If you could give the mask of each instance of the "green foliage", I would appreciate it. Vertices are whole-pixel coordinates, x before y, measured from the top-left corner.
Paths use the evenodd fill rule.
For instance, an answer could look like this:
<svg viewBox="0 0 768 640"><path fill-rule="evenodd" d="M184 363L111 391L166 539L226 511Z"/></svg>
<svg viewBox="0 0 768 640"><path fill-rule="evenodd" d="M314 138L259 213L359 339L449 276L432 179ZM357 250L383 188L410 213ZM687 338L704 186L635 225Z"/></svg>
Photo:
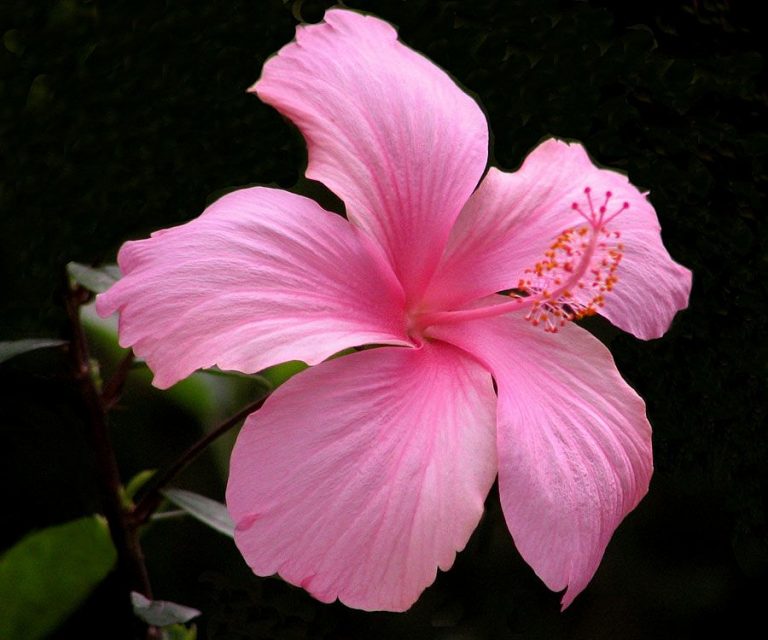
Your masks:
<svg viewBox="0 0 768 640"><path fill-rule="evenodd" d="M75 262L70 262L67 266L67 270L70 276L79 284L95 293L102 293L111 287L120 277L120 273L117 265L108 265L98 268L91 267Z"/></svg>
<svg viewBox="0 0 768 640"><path fill-rule="evenodd" d="M204 496L188 491L180 489L167 489L162 492L165 497L193 517L230 538L234 538L234 525L229 515L225 505Z"/></svg>
<svg viewBox="0 0 768 640"><path fill-rule="evenodd" d="M150 600L143 595L137 592L131 592L131 601L135 615L150 625L162 627L188 622L193 619L199 616L201 612L193 608L178 604L173 602L161 600Z"/></svg>
<svg viewBox="0 0 768 640"><path fill-rule="evenodd" d="M155 475L156 471L149 469L147 470L143 470L134 475L126 484L123 490L124 497L127 502L133 501L134 498L139 490L144 487L147 482Z"/></svg>
<svg viewBox="0 0 768 640"><path fill-rule="evenodd" d="M161 636L162 640L197 640L197 629L195 625L188 627L181 624L175 624L163 628L161 631Z"/></svg>
<svg viewBox="0 0 768 640"><path fill-rule="evenodd" d="M2 611L0 618L0 638L32 640L45 637L79 606L98 583L102 581L115 563L116 555L105 520L93 515L29 534L0 557L0 600Z"/></svg>
<svg viewBox="0 0 768 640"><path fill-rule="evenodd" d="M289 361L269 368L261 372L261 376L270 384L272 388L276 388L282 384L294 375L307 368L305 363L298 361Z"/></svg>

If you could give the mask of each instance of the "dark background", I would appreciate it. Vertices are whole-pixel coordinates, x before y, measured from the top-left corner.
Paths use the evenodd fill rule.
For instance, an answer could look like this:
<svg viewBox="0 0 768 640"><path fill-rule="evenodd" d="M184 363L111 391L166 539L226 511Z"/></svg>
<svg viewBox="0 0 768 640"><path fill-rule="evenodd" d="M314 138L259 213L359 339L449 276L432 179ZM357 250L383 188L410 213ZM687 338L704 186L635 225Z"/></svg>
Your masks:
<svg viewBox="0 0 768 640"><path fill-rule="evenodd" d="M765 628L763 612L768 574L766 392L766 182L768 177L765 63L760 47L768 35L749 2L635 2L523 0L387 0L350 2L347 6L366 9L399 26L402 39L440 65L480 99L493 133L492 163L512 171L535 144L549 134L581 140L600 163L626 171L634 184L650 191L671 256L694 271L692 302L663 339L645 343L597 324L626 379L644 396L655 432L656 471L649 495L616 533L594 581L566 612L516 554L492 491L484 520L457 561L407 614L367 614L317 602L277 580L252 577L229 540L192 521L157 523L144 538L155 596L202 608L199 629L202 638L747 638L749 622ZM260 182L293 189L302 174L306 154L301 138L277 113L245 93L268 56L292 39L296 20L318 21L329 2L263 1L191 2L68 1L1 4L0 266L3 286L0 339L66 336L62 297L65 263L112 261L120 242L193 218L219 191ZM0 469L3 495L0 549L27 533L98 509L94 466L63 352L51 351L25 355L0 366ZM124 476L164 464L201 429L199 416L148 388L143 378L134 380L112 426ZM112 577L101 586L56 637L117 637L118 584ZM221 499L224 479L214 457L199 461L183 478L184 485ZM304 183L302 191L322 191Z"/></svg>

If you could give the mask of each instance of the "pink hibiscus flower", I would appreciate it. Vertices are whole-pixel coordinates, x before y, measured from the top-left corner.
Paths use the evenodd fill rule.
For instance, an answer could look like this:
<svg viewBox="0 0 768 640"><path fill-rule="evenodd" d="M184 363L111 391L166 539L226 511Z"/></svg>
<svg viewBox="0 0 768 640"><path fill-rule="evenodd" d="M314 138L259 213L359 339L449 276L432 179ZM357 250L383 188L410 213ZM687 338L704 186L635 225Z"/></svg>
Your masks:
<svg viewBox="0 0 768 640"><path fill-rule="evenodd" d="M205 366L252 372L295 358L314 365L285 383L245 422L232 456L226 503L236 524L236 543L255 574L277 574L321 600L369 610L406 610L435 579L437 567L447 571L479 522L486 497L497 475L504 516L519 552L551 590L566 590L562 603L566 607L592 578L615 527L646 493L652 471L651 431L641 398L622 380L606 347L570 320L596 312L643 340L663 335L677 310L687 306L692 274L669 258L652 205L619 173L594 167L582 146L552 139L535 148L515 174L491 168L477 187L487 163L488 129L482 110L442 70L398 41L396 31L382 20L345 10L329 10L322 24L298 27L296 39L268 61L253 91L297 124L308 143L308 176L324 183L346 203L348 221L295 194L268 188L246 188L219 199L194 221L124 245L118 259L124 277L96 301L102 316L120 311L120 342L145 358L163 389ZM379 346L329 361L341 349L367 344Z"/></svg>

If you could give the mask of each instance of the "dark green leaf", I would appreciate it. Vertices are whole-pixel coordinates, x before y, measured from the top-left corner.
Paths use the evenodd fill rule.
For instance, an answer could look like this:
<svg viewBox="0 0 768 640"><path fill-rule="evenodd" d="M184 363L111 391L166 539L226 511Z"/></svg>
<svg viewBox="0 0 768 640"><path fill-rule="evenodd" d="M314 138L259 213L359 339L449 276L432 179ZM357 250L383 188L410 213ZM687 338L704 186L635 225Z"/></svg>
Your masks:
<svg viewBox="0 0 768 640"><path fill-rule="evenodd" d="M162 494L173 503L197 519L227 536L234 537L234 525L228 513L225 505L214 500L189 491L178 489L166 489Z"/></svg>
<svg viewBox="0 0 768 640"><path fill-rule="evenodd" d="M131 599L134 613L144 621L151 625L163 627L161 626L173 625L186 622L200 615L201 612L193 608L168 601L158 600L150 600L143 595L137 592L131 592Z"/></svg>
<svg viewBox="0 0 768 640"><path fill-rule="evenodd" d="M33 640L47 636L80 604L112 568L116 560L116 555L105 520L97 516L90 516L29 534L0 557L0 638Z"/></svg>
<svg viewBox="0 0 768 640"><path fill-rule="evenodd" d="M120 273L116 265L107 265L97 268L92 267L71 261L67 266L68 273L78 284L95 293L102 293L111 287L120 277Z"/></svg>
<svg viewBox="0 0 768 640"><path fill-rule="evenodd" d="M132 501L138 491L153 477L156 472L153 468L141 471L132 477L125 486L123 493L127 500Z"/></svg>
<svg viewBox="0 0 768 640"><path fill-rule="evenodd" d="M272 388L276 388L296 374L307 368L306 363L299 361L290 361L270 367L261 372L260 376L268 382Z"/></svg>
<svg viewBox="0 0 768 640"><path fill-rule="evenodd" d="M188 628L181 624L175 624L162 629L162 640L197 640L197 630L195 625L192 625Z"/></svg>
<svg viewBox="0 0 768 640"><path fill-rule="evenodd" d="M267 389L272 389L272 383L265 377L259 374L248 374L236 371L222 370L216 367L203 370L205 374L227 378L244 378L255 381ZM145 364L143 360L140 363Z"/></svg>
<svg viewBox="0 0 768 640"><path fill-rule="evenodd" d="M64 340L56 339L31 338L12 341L0 341L0 363L21 354L38 349L60 346L68 343Z"/></svg>

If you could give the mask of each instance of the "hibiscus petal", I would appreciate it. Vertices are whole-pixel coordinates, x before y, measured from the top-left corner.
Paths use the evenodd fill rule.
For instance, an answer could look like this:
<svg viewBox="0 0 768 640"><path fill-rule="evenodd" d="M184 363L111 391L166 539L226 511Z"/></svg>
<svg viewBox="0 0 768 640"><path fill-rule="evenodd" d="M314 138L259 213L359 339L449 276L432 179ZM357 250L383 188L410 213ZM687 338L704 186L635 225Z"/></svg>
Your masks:
<svg viewBox="0 0 768 640"><path fill-rule="evenodd" d="M549 588L558 591L567 588L562 603L565 608L583 590L593 576L615 529L646 493L652 472L651 429L646 417L644 402L622 379L608 350L586 331L571 323L554 335L537 330L517 315L435 327L429 331L473 354L491 370L498 385L498 443L500 496L507 524L520 553Z"/></svg>
<svg viewBox="0 0 768 640"><path fill-rule="evenodd" d="M549 139L534 149L517 172L509 173L491 169L460 215L454 228L444 258L428 295L434 308L455 307L475 298L515 287L526 271L544 258L544 253L564 230L584 224L584 220L572 206L576 202L584 212L590 210L584 188L590 187L597 208L603 203L606 191L611 193L607 208L609 214L628 203L628 208L615 217L607 228L620 231L624 255L617 272L619 282L605 298L605 306L597 310L617 326L643 339L657 338L667 330L676 312L687 306L691 285L691 272L673 261L662 244L658 219L652 205L622 174L593 166L582 145Z"/></svg>
<svg viewBox="0 0 768 640"><path fill-rule="evenodd" d="M252 372L295 358L314 364L345 348L366 343L410 344L404 332L403 293L383 257L376 258L374 245L343 218L322 209L313 201L284 191L265 188L249 188L226 195L208 208L202 216L184 225L154 233L151 238L125 244L117 256L123 276L109 291L97 297L97 311L103 316L120 311L120 343L145 359L155 374L154 385L164 389L196 370L216 365L224 369Z"/></svg>
<svg viewBox="0 0 768 640"><path fill-rule="evenodd" d="M233 451L227 495L228 508L236 525L235 541L254 572L264 577L278 572L286 581L304 588L321 601L330 602L337 598L349 606L366 610L406 611L435 579L437 567L447 571L479 522L485 499L496 475L494 394L490 374L477 363L450 345L426 344L420 349L383 348L363 351L330 361L305 371L288 381L246 422Z"/></svg>
<svg viewBox="0 0 768 640"><path fill-rule="evenodd" d="M349 218L379 239L411 297L417 296L431 276L444 248L451 226L483 173L487 161L488 133L485 117L475 101L461 90L443 70L398 41L395 29L383 20L345 10L328 10L323 23L297 27L296 39L265 64L261 78L252 88L263 101L274 106L297 125L307 140L309 161L306 176L323 182L345 201Z"/></svg>

